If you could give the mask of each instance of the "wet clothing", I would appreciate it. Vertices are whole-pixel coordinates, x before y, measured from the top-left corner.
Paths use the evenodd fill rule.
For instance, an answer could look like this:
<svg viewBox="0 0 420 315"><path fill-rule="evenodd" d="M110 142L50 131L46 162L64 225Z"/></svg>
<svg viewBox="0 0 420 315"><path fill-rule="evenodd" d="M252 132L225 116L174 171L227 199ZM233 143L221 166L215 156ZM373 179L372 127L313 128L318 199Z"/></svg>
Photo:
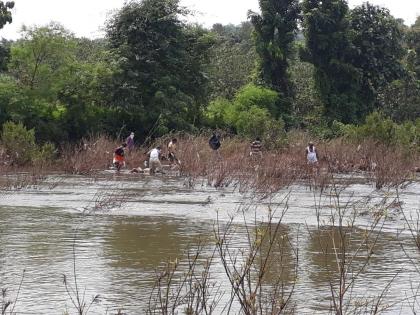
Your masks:
<svg viewBox="0 0 420 315"><path fill-rule="evenodd" d="M312 150L310 146L308 146L306 150L307 156L307 160L309 164L317 163L318 162L316 150L315 146L312 146Z"/></svg>
<svg viewBox="0 0 420 315"><path fill-rule="evenodd" d="M209 140L209 143L210 147L214 150L218 150L220 148L221 144L219 138L219 137L214 134L213 135Z"/></svg>

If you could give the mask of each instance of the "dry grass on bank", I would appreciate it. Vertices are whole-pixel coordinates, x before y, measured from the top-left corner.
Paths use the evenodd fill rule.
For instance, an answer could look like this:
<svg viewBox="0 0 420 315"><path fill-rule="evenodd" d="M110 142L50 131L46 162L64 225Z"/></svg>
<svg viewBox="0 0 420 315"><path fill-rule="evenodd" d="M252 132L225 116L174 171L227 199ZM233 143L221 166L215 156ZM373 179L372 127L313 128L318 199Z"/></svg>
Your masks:
<svg viewBox="0 0 420 315"><path fill-rule="evenodd" d="M419 168L420 162L418 154L397 148L392 148L369 141L357 144L349 143L339 139L327 142L315 143L319 154L320 160L318 168L309 167L306 162L305 149L309 139L304 133L289 134L289 146L280 149L264 150L262 158L253 158L249 155L250 143L242 138L225 136L222 140L222 145L219 152L212 151L208 144L209 135L205 134L198 136L183 134L174 135L178 138L178 152L177 157L181 161L180 170L181 175L189 178L192 186L197 179L204 179L211 185L217 187L227 186L232 183L239 184L239 189L252 189L269 193L292 183L310 178L314 178L322 185L328 182L328 178L333 174L344 173L364 172L375 180L376 186L379 188L385 185L398 185L413 178L415 170ZM63 147L60 156L54 163L47 163L25 168L18 168L7 166L0 166L0 173L6 173L25 172L31 174L30 178L36 178L47 172L56 171L61 173L91 175L110 168L112 162L113 152L121 143L104 136L100 136L89 139L85 139L80 145ZM164 149L162 154L167 155L166 147L173 135L169 135L156 140L148 147L137 147L126 155L127 169L143 167L143 163L147 158L146 154L149 149L159 145ZM169 164L166 160L162 164Z"/></svg>

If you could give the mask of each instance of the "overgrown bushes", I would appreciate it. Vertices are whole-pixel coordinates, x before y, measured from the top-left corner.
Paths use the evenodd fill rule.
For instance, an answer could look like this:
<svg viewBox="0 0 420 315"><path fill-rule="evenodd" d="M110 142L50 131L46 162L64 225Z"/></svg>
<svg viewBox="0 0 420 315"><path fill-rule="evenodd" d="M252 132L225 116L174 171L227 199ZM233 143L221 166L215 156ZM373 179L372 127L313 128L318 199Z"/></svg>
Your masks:
<svg viewBox="0 0 420 315"><path fill-rule="evenodd" d="M221 128L228 129L242 136L249 138L261 137L267 147L278 147L287 143L287 137L284 128L285 126L283 120L279 118L279 114L276 109L276 103L280 97L275 91L250 84L240 90L236 95L233 101L220 98L210 103L205 113L209 125L215 128Z"/></svg>
<svg viewBox="0 0 420 315"><path fill-rule="evenodd" d="M3 124L1 139L1 143L4 149L6 155L5 158L7 162L21 166L23 165L49 162L54 157L55 151L55 146L50 143L46 143L41 146L37 146L35 139L35 129L28 129L21 123L15 123L9 121Z"/></svg>
<svg viewBox="0 0 420 315"><path fill-rule="evenodd" d="M420 117L415 121L410 121L400 124L395 123L389 118L387 118L382 114L378 112L374 112L367 117L364 124L359 126L353 125L344 125L336 122L336 127L338 135L342 135L349 140L360 142L367 139L371 139L376 142L391 146L398 145L410 149L419 150L418 147L420 136Z"/></svg>

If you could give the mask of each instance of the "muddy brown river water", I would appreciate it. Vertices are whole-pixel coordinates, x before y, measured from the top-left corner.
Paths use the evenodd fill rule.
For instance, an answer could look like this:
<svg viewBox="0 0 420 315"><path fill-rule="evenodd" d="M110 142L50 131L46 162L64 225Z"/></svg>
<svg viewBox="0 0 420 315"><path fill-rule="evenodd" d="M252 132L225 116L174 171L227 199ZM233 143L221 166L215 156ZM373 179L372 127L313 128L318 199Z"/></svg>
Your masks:
<svg viewBox="0 0 420 315"><path fill-rule="evenodd" d="M329 275L337 269L334 255L324 255L319 246L319 232L331 229L332 200L331 192L319 193L303 183L285 189L269 199L247 193L241 193L237 187L213 188L198 180L191 189L184 179L103 174L94 178L79 176L66 176L52 175L35 186L0 194L0 288L7 288L7 297L13 301L24 271L24 276L14 313L22 314L77 314L63 284L63 275L72 278L75 256L78 284L88 300L99 293L101 300L90 307L89 314L115 314L120 308L126 314L145 314L150 294L156 278L155 270L165 262L177 258L185 265L185 251L200 238L208 242L204 249L204 256L212 254L216 216L223 226L232 217L235 226L232 247L239 249L247 246L245 222L250 223L266 219L268 206L282 209L287 195L288 209L282 220L282 229L292 241L291 246L300 251L297 265L290 248L283 263L285 275L291 279L296 266L298 275L291 301L295 306L295 314L327 314L331 303L329 284ZM420 256L399 207L387 207L387 217L383 226L375 229L374 235L379 234L372 258L366 268L355 280L352 296L354 303L362 303L376 297L389 285L382 302L388 306L382 314L412 314L420 311L420 305L416 303L420 281ZM376 209L380 208L384 196L389 204L396 195L395 189L375 190L373 185L362 178L342 177L341 183L347 182L348 186L342 194L343 202L351 201L353 210L357 211L351 251L355 251L363 241L366 227L374 222ZM404 213L415 221L420 207L420 183L415 182L400 190L399 196ZM211 268L211 279L220 285L222 297L214 314L227 314L224 304L230 296L229 284L220 259L216 259ZM320 206L320 221L324 224L319 230L315 204ZM237 305L233 304L230 314L240 313ZM363 263L362 259L355 259L356 271Z"/></svg>

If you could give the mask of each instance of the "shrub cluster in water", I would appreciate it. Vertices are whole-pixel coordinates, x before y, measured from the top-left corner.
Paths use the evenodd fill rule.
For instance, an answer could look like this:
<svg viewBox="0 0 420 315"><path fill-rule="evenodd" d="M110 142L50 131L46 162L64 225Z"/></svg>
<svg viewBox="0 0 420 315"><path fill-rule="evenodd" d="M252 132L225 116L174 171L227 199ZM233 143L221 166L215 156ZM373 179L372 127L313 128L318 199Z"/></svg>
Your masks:
<svg viewBox="0 0 420 315"><path fill-rule="evenodd" d="M48 142L41 145L37 145L35 139L35 129L28 130L22 123L5 122L3 125L1 137L1 143L3 147L3 159L12 164L19 165L24 165L30 163L43 163L51 161L55 154L56 149L54 145Z"/></svg>

